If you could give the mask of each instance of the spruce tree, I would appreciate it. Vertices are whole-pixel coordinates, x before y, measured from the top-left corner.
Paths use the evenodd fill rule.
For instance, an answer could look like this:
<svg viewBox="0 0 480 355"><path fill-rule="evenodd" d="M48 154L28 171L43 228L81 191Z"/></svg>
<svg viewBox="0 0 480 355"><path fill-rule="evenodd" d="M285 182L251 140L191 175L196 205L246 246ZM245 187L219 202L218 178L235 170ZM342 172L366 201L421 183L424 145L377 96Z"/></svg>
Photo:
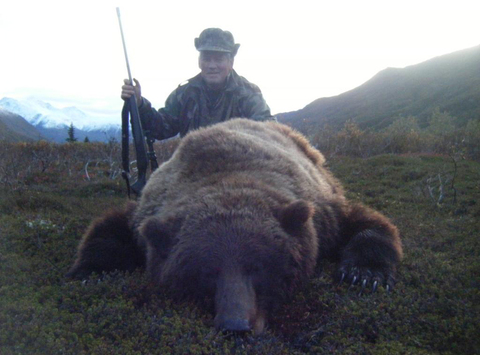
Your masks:
<svg viewBox="0 0 480 355"><path fill-rule="evenodd" d="M66 138L66 141L72 143L77 141L77 138L75 136L75 130L73 124L72 122L67 132L68 136L68 138Z"/></svg>

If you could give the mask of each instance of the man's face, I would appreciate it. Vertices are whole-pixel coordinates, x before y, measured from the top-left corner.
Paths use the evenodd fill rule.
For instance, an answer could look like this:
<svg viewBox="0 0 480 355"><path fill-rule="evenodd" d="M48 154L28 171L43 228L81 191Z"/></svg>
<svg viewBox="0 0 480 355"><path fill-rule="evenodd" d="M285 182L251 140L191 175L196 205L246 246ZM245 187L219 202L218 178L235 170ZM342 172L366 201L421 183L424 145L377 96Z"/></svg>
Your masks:
<svg viewBox="0 0 480 355"><path fill-rule="evenodd" d="M199 59L199 67L201 70L201 75L203 79L208 86L213 89L221 89L224 85L227 77L231 71L233 67L233 59L228 53L209 51L201 51Z"/></svg>

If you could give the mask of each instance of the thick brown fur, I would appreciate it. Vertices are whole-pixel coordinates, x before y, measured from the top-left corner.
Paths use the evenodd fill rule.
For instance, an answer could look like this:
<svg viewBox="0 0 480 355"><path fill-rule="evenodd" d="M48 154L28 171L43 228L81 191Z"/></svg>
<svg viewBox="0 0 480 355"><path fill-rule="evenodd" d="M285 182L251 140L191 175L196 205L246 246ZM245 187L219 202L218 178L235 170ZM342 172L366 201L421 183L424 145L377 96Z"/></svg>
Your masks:
<svg viewBox="0 0 480 355"><path fill-rule="evenodd" d="M165 163L150 177L137 207L129 206L124 213L110 214L91 226L80 246L77 260L69 273L71 277L81 278L93 271L128 270L136 266L144 265L154 281L177 295L212 300L216 311L215 323L218 328L236 331L253 330L260 332L272 307L287 297L310 276L319 260L328 259L339 262L338 277L355 282L360 279L364 287L368 284L393 286L395 269L403 254L398 231L386 217L359 204L350 204L345 198L341 185L323 165L325 159L302 135L279 123L260 123L243 119L237 119L193 132L185 137L171 159Z"/></svg>
<svg viewBox="0 0 480 355"><path fill-rule="evenodd" d="M76 261L66 276L80 279L88 277L91 273L95 272L99 274L106 272L117 270L132 271L145 265L145 252L138 248L137 244L133 237L131 225L131 219L133 212L136 207L136 203L130 202L124 209L114 209L92 222L78 248L77 257Z"/></svg>

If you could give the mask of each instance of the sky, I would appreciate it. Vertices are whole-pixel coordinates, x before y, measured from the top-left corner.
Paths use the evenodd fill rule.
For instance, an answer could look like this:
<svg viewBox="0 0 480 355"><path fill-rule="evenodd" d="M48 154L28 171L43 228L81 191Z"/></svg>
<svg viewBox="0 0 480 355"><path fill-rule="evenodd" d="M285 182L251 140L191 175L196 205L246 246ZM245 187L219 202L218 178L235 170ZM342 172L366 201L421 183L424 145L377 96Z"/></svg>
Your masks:
<svg viewBox="0 0 480 355"><path fill-rule="evenodd" d="M401 68L419 63L437 56L480 45L478 14L480 10L480 2L475 0L399 1L300 0L283 2L270 0L221 0L143 1L139 0L27 1L17 0L0 3L0 98L7 97L18 99L34 97L60 108L75 106L102 123L120 122L120 112L123 102L120 98L121 86L127 73L116 9L120 10L132 75L140 81L143 95L157 108L162 107L168 95L181 83L198 74L198 55L193 41L205 27L218 27L232 32L236 42L241 44L233 67L238 73L259 86L273 114L301 109L315 99L337 95L357 87L387 67Z"/></svg>

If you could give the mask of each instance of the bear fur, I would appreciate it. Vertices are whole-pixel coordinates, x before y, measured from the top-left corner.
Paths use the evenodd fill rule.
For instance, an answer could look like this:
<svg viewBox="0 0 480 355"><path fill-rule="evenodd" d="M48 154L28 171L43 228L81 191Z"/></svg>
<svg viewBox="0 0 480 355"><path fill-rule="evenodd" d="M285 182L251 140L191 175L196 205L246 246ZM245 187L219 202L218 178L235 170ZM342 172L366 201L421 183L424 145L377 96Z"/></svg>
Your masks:
<svg viewBox="0 0 480 355"><path fill-rule="evenodd" d="M144 266L155 282L175 295L211 300L215 308L215 324L218 329L261 332L272 307L288 297L298 287L313 274L316 265L324 259L338 262L337 278L377 289L377 285L393 286L396 266L403 255L398 230L386 217L362 205L347 202L340 184L324 166L325 159L303 136L284 125L274 122L256 122L244 119L236 119L192 132L184 137L171 159L163 164L150 177L137 204L129 203L125 209L109 213L92 224L79 246L77 259L67 276L81 279L93 272L99 273L116 269L127 271Z"/></svg>

